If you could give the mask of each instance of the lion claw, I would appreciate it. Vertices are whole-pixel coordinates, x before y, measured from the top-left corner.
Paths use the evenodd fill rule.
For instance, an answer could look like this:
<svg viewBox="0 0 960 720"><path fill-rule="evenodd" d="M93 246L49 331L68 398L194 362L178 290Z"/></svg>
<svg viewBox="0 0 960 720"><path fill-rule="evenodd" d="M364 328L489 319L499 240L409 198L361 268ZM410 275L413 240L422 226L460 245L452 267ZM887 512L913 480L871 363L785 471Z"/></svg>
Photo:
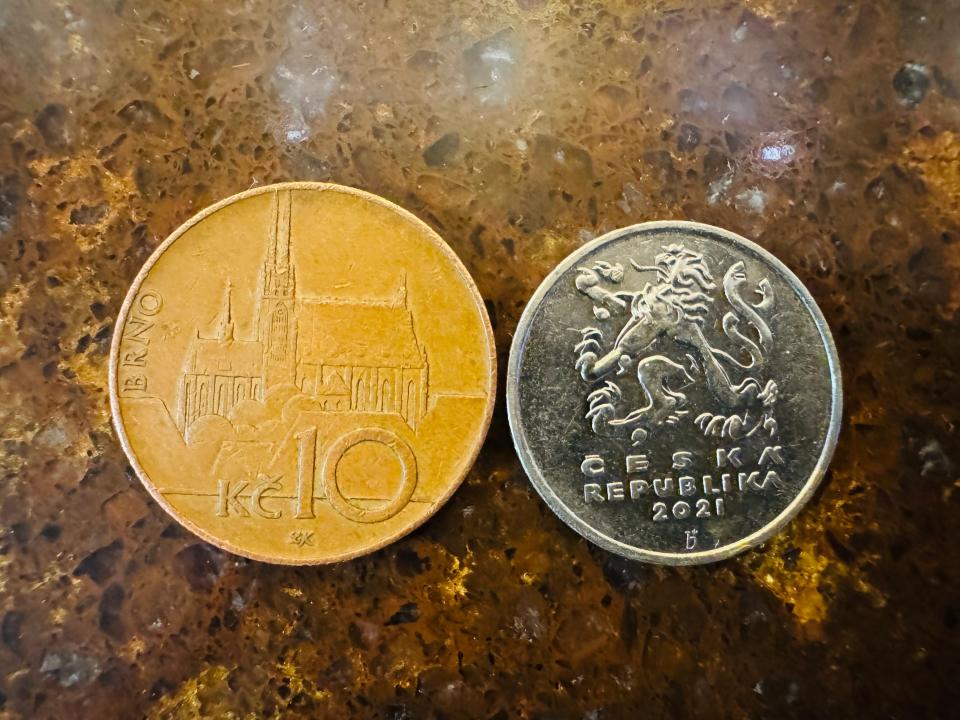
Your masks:
<svg viewBox="0 0 960 720"><path fill-rule="evenodd" d="M704 413L696 418L695 422L701 429L705 436L711 436L723 438L737 439L743 435L743 430L745 426L745 419L737 415L726 416L722 415L713 415L709 413Z"/></svg>
<svg viewBox="0 0 960 720"><path fill-rule="evenodd" d="M580 371L581 375L584 379L587 379L589 369L593 366L597 359L597 355L592 352L588 352L581 355L575 362L574 366L576 370Z"/></svg>
<svg viewBox="0 0 960 720"><path fill-rule="evenodd" d="M589 403L592 408L599 403L612 403L621 399L622 395L619 386L608 381L603 387L591 392L587 397Z"/></svg>
<svg viewBox="0 0 960 720"><path fill-rule="evenodd" d="M582 355L588 352L594 354L600 350L599 342L591 338L583 340L575 345L574 350L576 353Z"/></svg>
<svg viewBox="0 0 960 720"><path fill-rule="evenodd" d="M595 433L600 434L603 427L614 414L615 410L612 404L606 403L593 405L585 415L586 419L590 420L592 429Z"/></svg>
<svg viewBox="0 0 960 720"><path fill-rule="evenodd" d="M770 406L776 401L778 392L778 387L774 380L769 380L757 397L761 400L764 406Z"/></svg>
<svg viewBox="0 0 960 720"><path fill-rule="evenodd" d="M767 417L763 422L763 429L769 432L770 436L772 437L776 435L778 431L778 424L775 418L771 417Z"/></svg>
<svg viewBox="0 0 960 720"><path fill-rule="evenodd" d="M707 424L704 430L704 435L716 436L721 437L723 430L724 416L718 415L712 418Z"/></svg>
<svg viewBox="0 0 960 720"><path fill-rule="evenodd" d="M741 436L744 425L744 419L737 415L732 415L724 422L721 432L721 437L727 437L733 439L735 439Z"/></svg>
<svg viewBox="0 0 960 720"><path fill-rule="evenodd" d="M621 263L612 264L605 261L598 261L594 263L593 269L598 272L603 277L614 283L619 283L623 278L623 267Z"/></svg>

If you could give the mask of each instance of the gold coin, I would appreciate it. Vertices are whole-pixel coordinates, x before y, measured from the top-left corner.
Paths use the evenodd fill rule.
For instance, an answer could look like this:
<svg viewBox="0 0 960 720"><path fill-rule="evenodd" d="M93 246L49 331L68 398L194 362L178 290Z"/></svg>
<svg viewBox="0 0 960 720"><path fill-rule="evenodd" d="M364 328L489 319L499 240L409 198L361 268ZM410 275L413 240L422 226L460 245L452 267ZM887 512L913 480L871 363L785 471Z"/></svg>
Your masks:
<svg viewBox="0 0 960 720"><path fill-rule="evenodd" d="M206 209L181 226L155 251L135 279L118 316L110 357L110 395L114 423L129 460L149 492L176 519L200 537L231 552L264 562L314 564L345 560L382 547L422 524L452 495L473 462L489 425L495 393L494 339L481 297L463 265L438 235L411 214L375 195L327 183L287 183L246 191Z"/></svg>

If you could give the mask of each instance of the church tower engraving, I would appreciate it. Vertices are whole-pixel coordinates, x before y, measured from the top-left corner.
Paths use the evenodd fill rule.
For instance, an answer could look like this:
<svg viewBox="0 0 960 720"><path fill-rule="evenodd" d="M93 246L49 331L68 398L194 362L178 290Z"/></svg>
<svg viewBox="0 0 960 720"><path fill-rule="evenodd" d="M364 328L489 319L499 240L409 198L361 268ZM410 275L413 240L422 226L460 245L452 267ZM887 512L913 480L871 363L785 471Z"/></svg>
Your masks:
<svg viewBox="0 0 960 720"><path fill-rule="evenodd" d="M324 411L398 414L414 431L428 410L429 365L426 348L418 340L404 274L396 292L388 299L299 296L291 250L291 192L282 190L272 194L266 236L266 251L258 282L254 316L248 326L236 320L230 279L225 284L223 305L209 336L198 327L187 353L180 379L175 417L177 426L188 442L194 422L214 415L231 421L236 408L247 402L263 403L271 387L290 384ZM370 328L381 329L371 335Z"/></svg>
<svg viewBox="0 0 960 720"><path fill-rule="evenodd" d="M267 246L268 251L260 279L261 287L260 306L257 313L258 322L257 337L263 347L263 372L265 389L281 384L294 384L296 379L297 343L296 280L295 271L291 262L290 244L291 228L291 192L284 191L273 194L271 216Z"/></svg>

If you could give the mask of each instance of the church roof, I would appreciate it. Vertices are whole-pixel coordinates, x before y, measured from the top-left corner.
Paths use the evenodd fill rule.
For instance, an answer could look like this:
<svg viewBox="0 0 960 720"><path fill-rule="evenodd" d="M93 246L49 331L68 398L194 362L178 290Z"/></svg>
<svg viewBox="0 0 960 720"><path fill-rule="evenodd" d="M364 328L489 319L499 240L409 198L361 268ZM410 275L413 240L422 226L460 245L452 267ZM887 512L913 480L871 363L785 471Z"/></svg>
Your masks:
<svg viewBox="0 0 960 720"><path fill-rule="evenodd" d="M328 395L350 395L350 388L341 376L336 372L331 372L322 384L319 394Z"/></svg>
<svg viewBox="0 0 960 720"><path fill-rule="evenodd" d="M353 303L340 301L305 300L301 305L298 316L298 349L301 362L319 365L346 365L371 367L420 368L425 364L414 330L412 317L408 308L400 304Z"/></svg>
<svg viewBox="0 0 960 720"><path fill-rule="evenodd" d="M189 373L251 377L260 377L262 370L262 344L257 341L227 340L201 338L194 338L189 353Z"/></svg>

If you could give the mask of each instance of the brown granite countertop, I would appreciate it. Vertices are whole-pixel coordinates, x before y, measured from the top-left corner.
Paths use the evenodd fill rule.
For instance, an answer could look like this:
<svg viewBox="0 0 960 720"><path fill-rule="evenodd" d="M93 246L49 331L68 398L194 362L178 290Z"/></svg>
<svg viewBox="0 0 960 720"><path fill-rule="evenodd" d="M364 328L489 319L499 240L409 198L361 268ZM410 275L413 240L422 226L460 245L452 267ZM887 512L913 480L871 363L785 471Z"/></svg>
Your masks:
<svg viewBox="0 0 960 720"><path fill-rule="evenodd" d="M945 717L956 712L958 640L960 349L960 4L954 0L658 0L534 0L303 2L140 0L7 1L0 5L0 513L0 718L310 718ZM843 365L846 417L833 467L819 494L783 534L744 557L706 567L675 569L631 564L589 545L556 519L531 489L512 450L501 403L479 463L450 503L414 535L367 558L326 568L279 568L227 556L180 529L152 500L129 469L108 420L106 362L113 323L129 282L148 255L181 221L217 199L255 185L287 179L330 180L374 191L412 210L439 231L471 270L489 306L503 362L523 303L552 266L586 240L614 227L655 218L697 219L739 231L774 252L806 282L833 328Z"/></svg>

